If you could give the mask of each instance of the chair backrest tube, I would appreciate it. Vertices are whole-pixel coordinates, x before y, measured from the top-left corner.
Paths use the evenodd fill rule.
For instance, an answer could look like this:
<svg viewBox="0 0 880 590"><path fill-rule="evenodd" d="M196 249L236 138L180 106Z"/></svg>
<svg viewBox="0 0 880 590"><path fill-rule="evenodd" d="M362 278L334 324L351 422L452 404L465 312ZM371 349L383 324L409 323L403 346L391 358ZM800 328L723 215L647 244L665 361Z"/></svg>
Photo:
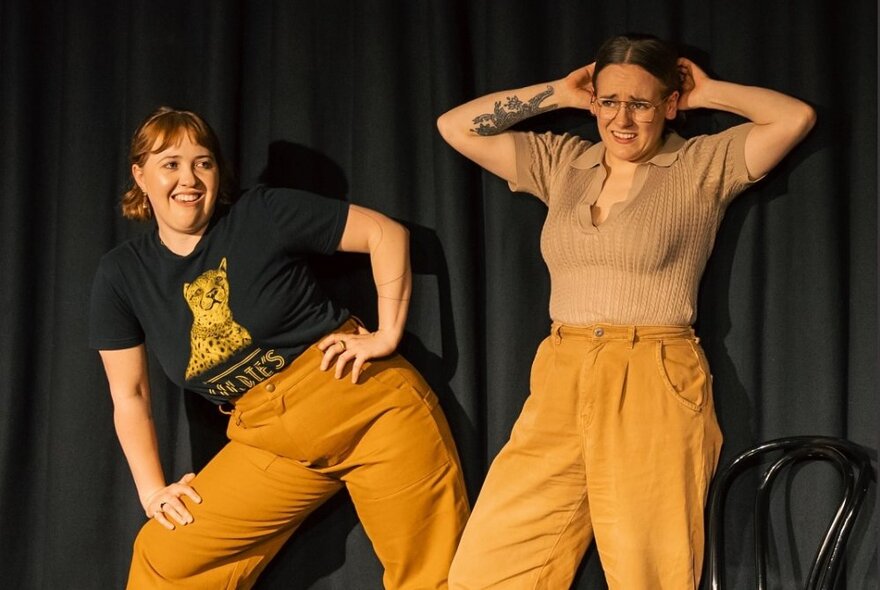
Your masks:
<svg viewBox="0 0 880 590"><path fill-rule="evenodd" d="M772 440L741 453L717 474L710 493L709 510L707 560L709 587L713 590L723 590L724 549L724 508L728 492L734 479L749 467L761 461L768 453L781 452L783 456L772 461L763 473L756 493L754 523L757 589L767 590L767 556L769 549L769 530L768 521L770 492L777 477L785 468L807 460L831 461L840 475L843 489L840 502L817 549L805 586L805 590L832 590L836 584L843 555L858 512L869 487L873 472L869 457L861 447L844 439L816 436L801 436Z"/></svg>

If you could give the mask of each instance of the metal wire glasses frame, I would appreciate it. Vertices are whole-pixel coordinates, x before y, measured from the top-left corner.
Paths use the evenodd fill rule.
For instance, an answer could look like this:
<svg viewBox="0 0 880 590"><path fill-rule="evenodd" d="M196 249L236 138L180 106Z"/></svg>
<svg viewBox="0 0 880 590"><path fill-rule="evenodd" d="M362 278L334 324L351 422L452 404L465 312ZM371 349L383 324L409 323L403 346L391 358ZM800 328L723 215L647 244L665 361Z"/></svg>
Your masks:
<svg viewBox="0 0 880 590"><path fill-rule="evenodd" d="M622 104L633 120L640 123L651 123L654 119L657 107L667 101L670 95L668 95L655 103L639 100L633 100L629 101L610 98L604 98L593 96L592 100L598 107L598 116L603 119L610 120L614 119L617 115Z"/></svg>

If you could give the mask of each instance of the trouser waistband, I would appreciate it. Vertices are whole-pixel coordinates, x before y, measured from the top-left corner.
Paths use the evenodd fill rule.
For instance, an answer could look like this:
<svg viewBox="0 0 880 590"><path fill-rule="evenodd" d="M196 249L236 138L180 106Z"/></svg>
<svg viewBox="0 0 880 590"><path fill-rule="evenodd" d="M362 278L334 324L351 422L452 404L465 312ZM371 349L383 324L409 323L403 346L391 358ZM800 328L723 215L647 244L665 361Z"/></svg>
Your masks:
<svg viewBox="0 0 880 590"><path fill-rule="evenodd" d="M280 387L283 383L288 388L307 376L310 372L318 370L323 354L315 347L320 340L312 345L292 361L290 365L278 373L251 388L240 397L217 407L221 413L240 416L241 413L257 407L281 394ZM358 328L363 325L360 320L352 316L340 326L332 331L332 333L347 333L354 334L358 333Z"/></svg>
<svg viewBox="0 0 880 590"><path fill-rule="evenodd" d="M561 340L569 339L582 340L607 340L635 342L641 340L656 340L680 338L696 338L692 326L634 325L620 325L600 323L584 326L571 325L555 322L551 325L551 335Z"/></svg>

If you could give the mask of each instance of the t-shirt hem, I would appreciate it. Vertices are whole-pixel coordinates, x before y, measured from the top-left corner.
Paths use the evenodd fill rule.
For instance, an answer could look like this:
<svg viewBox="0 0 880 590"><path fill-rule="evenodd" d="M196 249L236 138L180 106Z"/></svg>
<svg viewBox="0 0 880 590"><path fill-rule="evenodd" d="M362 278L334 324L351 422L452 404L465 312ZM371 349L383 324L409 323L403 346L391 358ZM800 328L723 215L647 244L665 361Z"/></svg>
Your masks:
<svg viewBox="0 0 880 590"><path fill-rule="evenodd" d="M89 348L96 350L120 350L134 347L144 343L143 339L129 338L116 340L101 340L89 341Z"/></svg>

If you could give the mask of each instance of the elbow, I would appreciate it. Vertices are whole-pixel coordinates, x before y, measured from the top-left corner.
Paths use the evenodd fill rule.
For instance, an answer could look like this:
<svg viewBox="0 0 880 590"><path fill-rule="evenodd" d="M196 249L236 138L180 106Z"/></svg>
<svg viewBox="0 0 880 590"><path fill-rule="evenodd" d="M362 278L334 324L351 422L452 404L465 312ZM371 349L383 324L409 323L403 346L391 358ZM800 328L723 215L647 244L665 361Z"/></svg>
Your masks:
<svg viewBox="0 0 880 590"><path fill-rule="evenodd" d="M801 101L787 109L785 116L777 120L775 124L778 140L788 146L788 150L803 140L808 134L815 124L817 116L815 110L809 105Z"/></svg>
<svg viewBox="0 0 880 590"><path fill-rule="evenodd" d="M807 103L803 103L796 117L796 123L800 137L806 136L816 123L817 117L816 110Z"/></svg>
<svg viewBox="0 0 880 590"><path fill-rule="evenodd" d="M806 105L806 130L807 132L812 129L815 124L817 120L817 114L815 110L810 105Z"/></svg>
<svg viewBox="0 0 880 590"><path fill-rule="evenodd" d="M152 421L152 409L148 398L141 395L129 395L127 396L118 396L113 398L113 419L118 431L126 431L130 428L132 424L147 421Z"/></svg>
<svg viewBox="0 0 880 590"><path fill-rule="evenodd" d="M407 251L409 246L410 232L403 224L389 217L382 215L376 231L370 236L368 250L374 254L384 247L390 247Z"/></svg>
<svg viewBox="0 0 880 590"><path fill-rule="evenodd" d="M436 124L438 131L441 136L445 141L449 142L449 138L451 131L451 125L449 119L448 112L437 118Z"/></svg>
<svg viewBox="0 0 880 590"><path fill-rule="evenodd" d="M410 245L410 232L405 226L398 222L395 222L395 234L396 232L395 240L403 254L405 260L405 264L409 265Z"/></svg>
<svg viewBox="0 0 880 590"><path fill-rule="evenodd" d="M461 121L456 121L451 110L437 118L436 125L439 133L444 140L455 149L459 149L458 147L466 136L468 131L467 129L463 129Z"/></svg>
<svg viewBox="0 0 880 590"><path fill-rule="evenodd" d="M410 240L410 233L408 229L404 225L397 221L393 221L393 227L399 241L404 247L408 249Z"/></svg>

